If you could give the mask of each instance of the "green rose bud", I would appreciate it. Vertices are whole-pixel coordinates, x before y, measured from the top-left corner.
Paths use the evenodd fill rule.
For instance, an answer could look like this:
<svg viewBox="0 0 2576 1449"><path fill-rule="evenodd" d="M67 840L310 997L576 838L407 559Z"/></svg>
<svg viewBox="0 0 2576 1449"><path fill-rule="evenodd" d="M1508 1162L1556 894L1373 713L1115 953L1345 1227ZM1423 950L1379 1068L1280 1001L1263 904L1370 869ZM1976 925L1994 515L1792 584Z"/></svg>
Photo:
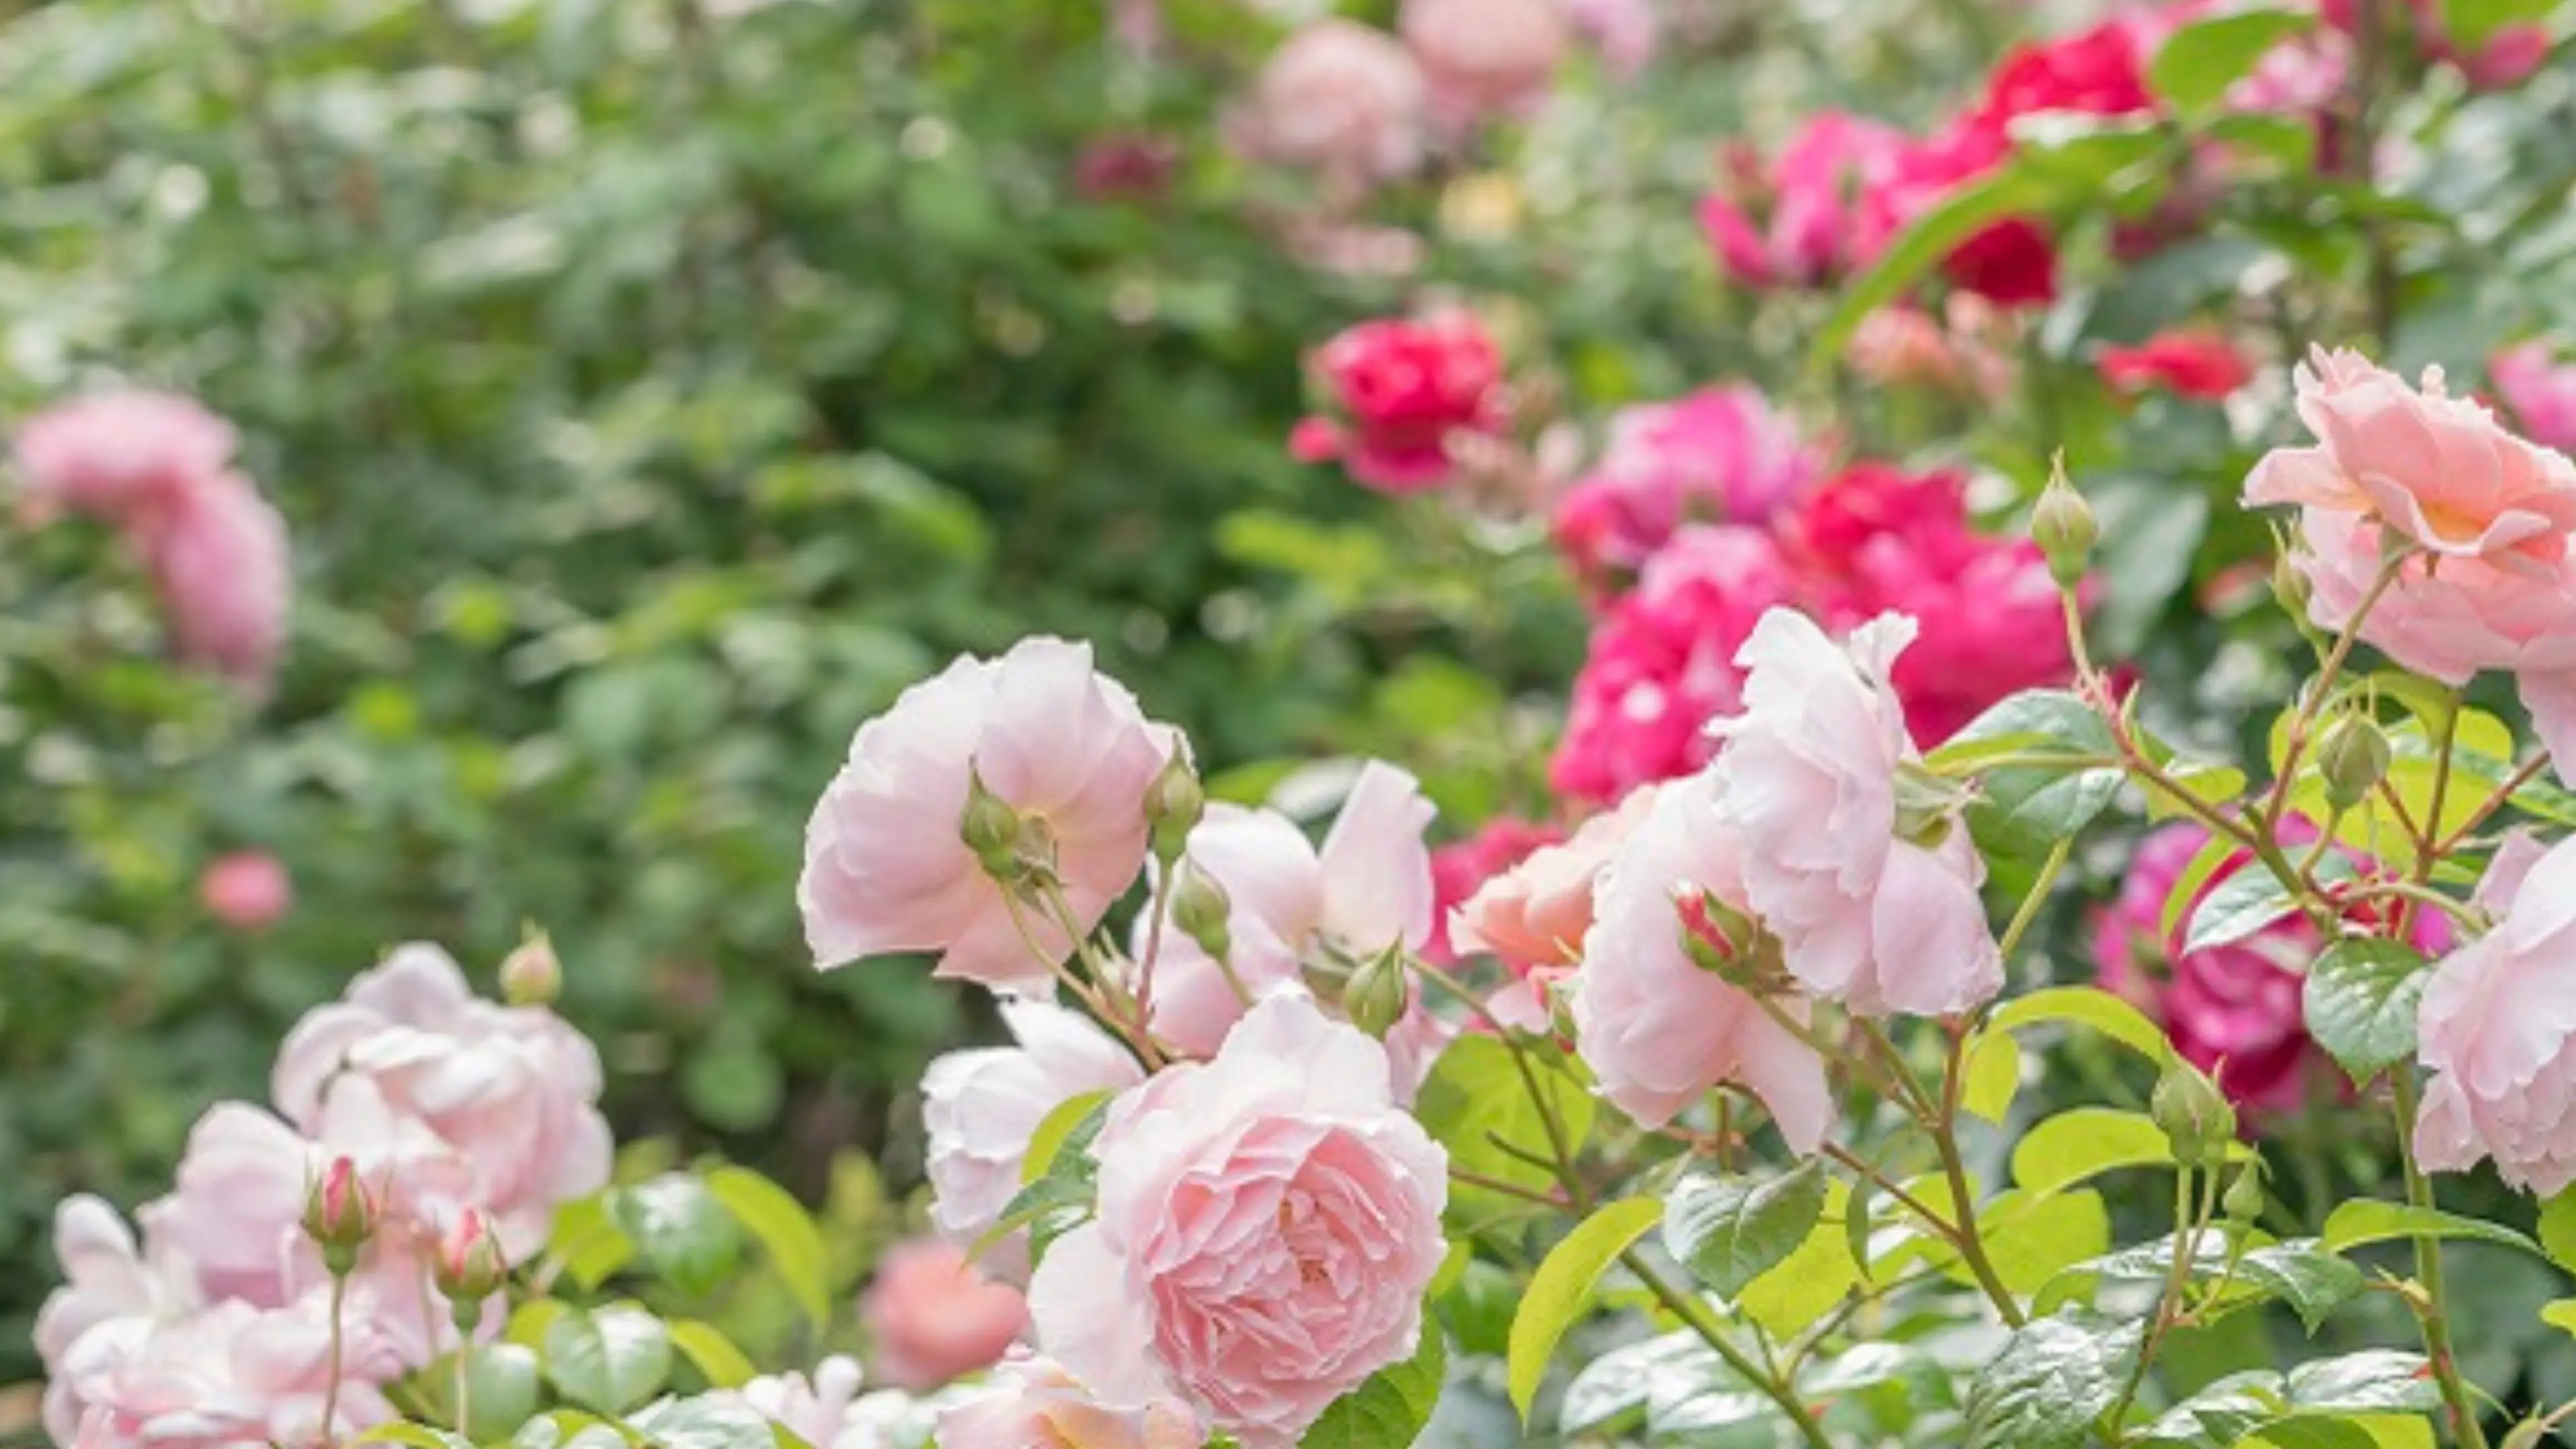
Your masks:
<svg viewBox="0 0 2576 1449"><path fill-rule="evenodd" d="M2318 765L2329 802L2339 809L2350 809L2360 804L2387 774L2391 759L2391 745L2376 721L2357 713L2343 714L2328 725L2318 749Z"/></svg>
<svg viewBox="0 0 2576 1449"><path fill-rule="evenodd" d="M2062 589L2074 589L2083 581L2098 534L2098 526L2090 508L2067 480L2061 458L2057 463L2051 479L2034 506L2030 530L2048 564L2051 575Z"/></svg>
<svg viewBox="0 0 2576 1449"><path fill-rule="evenodd" d="M1400 942L1359 964L1344 984L1341 1000L1344 1013L1352 1024L1373 1038L1382 1039L1409 1008L1411 989Z"/></svg>
<svg viewBox="0 0 2576 1449"><path fill-rule="evenodd" d="M2150 1105L2150 1117L2167 1136L2177 1163L2190 1168L2215 1167L2223 1163L2236 1133L2236 1112L2213 1080L2178 1055L2170 1061L2154 1089Z"/></svg>

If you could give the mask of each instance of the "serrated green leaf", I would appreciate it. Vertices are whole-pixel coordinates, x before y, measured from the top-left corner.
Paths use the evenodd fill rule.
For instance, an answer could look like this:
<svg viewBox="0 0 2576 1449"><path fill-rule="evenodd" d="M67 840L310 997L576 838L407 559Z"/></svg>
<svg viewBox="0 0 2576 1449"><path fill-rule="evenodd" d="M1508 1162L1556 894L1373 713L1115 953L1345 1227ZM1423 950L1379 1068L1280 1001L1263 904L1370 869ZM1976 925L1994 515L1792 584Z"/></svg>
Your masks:
<svg viewBox="0 0 2576 1449"><path fill-rule="evenodd" d="M1961 1109L1988 1122L2001 1124L2007 1117L2020 1086L2021 1055L2017 1042L2008 1032L1989 1029L1978 1032L1965 1049Z"/></svg>
<svg viewBox="0 0 2576 1449"><path fill-rule="evenodd" d="M1020 1181L1024 1187L1047 1175L1063 1150L1084 1151L1097 1135L1106 1118L1106 1109L1116 1093L1105 1089L1079 1094L1057 1105L1033 1128L1023 1160Z"/></svg>
<svg viewBox="0 0 2576 1449"><path fill-rule="evenodd" d="M1750 1282L1736 1298L1735 1309L1775 1338L1800 1333L1841 1302L1861 1282L1862 1274L1852 1254L1843 1220L1851 1201L1851 1193L1839 1179L1830 1182L1821 1222L1783 1263Z"/></svg>
<svg viewBox="0 0 2576 1449"><path fill-rule="evenodd" d="M1972 1383L1965 1408L1965 1449L2076 1449L2085 1442L2094 1420L2115 1405L2135 1364L2143 1330L2137 1322L2115 1322L2081 1310L2068 1310L2054 1317L2036 1320L2015 1331Z"/></svg>
<svg viewBox="0 0 2576 1449"><path fill-rule="evenodd" d="M2375 1243L2418 1238L2482 1241L2518 1249L2545 1258L2541 1246L2520 1232L2493 1223L2403 1203L2366 1199L2344 1202L2329 1215L2322 1234L2323 1246L2338 1253Z"/></svg>
<svg viewBox="0 0 2576 1449"><path fill-rule="evenodd" d="M1827 1181L1820 1158L1810 1158L1785 1175L1766 1179L1699 1174L1682 1177L1666 1195L1662 1236L1666 1250L1709 1289L1727 1298L1787 1258L1814 1231L1826 1203Z"/></svg>
<svg viewBox="0 0 2576 1449"><path fill-rule="evenodd" d="M1446 1349L1435 1320L1426 1315L1415 1353L1405 1362L1383 1369L1329 1406L1300 1440L1300 1449L1376 1449L1381 1446L1413 1444L1427 1424L1443 1388L1446 1371Z"/></svg>
<svg viewBox="0 0 2576 1449"><path fill-rule="evenodd" d="M1548 1362L1565 1333L1586 1312L1596 1284L1606 1269L1662 1218L1663 1203L1649 1198L1630 1198L1602 1206L1558 1243L1541 1263L1513 1320L1507 1348L1507 1379L1510 1399L1525 1423Z"/></svg>
<svg viewBox="0 0 2576 1449"><path fill-rule="evenodd" d="M2009 1031L2050 1022L2082 1025L2146 1057L2151 1063L2161 1066L2172 1057L2172 1045L2162 1029L2131 1003L2100 988L2068 986L2043 989L2004 1003L1988 1018L1987 1031Z"/></svg>
<svg viewBox="0 0 2576 1449"><path fill-rule="evenodd" d="M2331 945L2311 966L2303 986L2303 1016L2310 1034L2358 1084L2414 1054L2417 1046L2417 1011L2430 970L2423 954L2404 943L2380 939L2348 939Z"/></svg>
<svg viewBox="0 0 2576 1449"><path fill-rule="evenodd" d="M623 1415L650 1400L662 1388L671 1367L671 1342L665 1326L651 1314L635 1307L613 1306L590 1310L572 1310L553 1322L547 1330L544 1351L546 1375L564 1397L607 1416Z"/></svg>
<svg viewBox="0 0 2576 1449"><path fill-rule="evenodd" d="M2071 1110L2036 1122L2015 1146L2011 1159L2014 1182L2033 1194L2058 1191L2110 1171L2136 1167L2170 1167L2174 1161L2171 1145L2164 1131L2144 1114L2107 1108L2086 1107ZM2251 1154L2242 1144L2231 1144L2230 1158L2239 1160Z"/></svg>

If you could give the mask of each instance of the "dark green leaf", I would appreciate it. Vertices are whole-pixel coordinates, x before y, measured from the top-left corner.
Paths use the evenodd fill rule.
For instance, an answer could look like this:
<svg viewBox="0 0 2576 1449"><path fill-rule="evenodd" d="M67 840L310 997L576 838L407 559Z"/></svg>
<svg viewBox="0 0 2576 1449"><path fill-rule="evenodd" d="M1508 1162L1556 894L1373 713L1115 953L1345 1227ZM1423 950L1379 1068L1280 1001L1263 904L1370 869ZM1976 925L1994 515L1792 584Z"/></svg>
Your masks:
<svg viewBox="0 0 2576 1449"><path fill-rule="evenodd" d="M2379 939L2349 939L2333 945L2311 966L2303 988L2303 1016L2310 1034L2358 1084L2415 1053L2417 1041L2417 1011L2430 969L2421 953L2403 943Z"/></svg>
<svg viewBox="0 0 2576 1449"><path fill-rule="evenodd" d="M1666 1196L1662 1238L1667 1251L1692 1271L1701 1283L1722 1296L1733 1297L1746 1284L1786 1259L1813 1232L1826 1203L1827 1181L1820 1158L1810 1158L1785 1175L1765 1179L1697 1174L1682 1177Z"/></svg>
<svg viewBox="0 0 2576 1449"><path fill-rule="evenodd" d="M2086 1442L2093 1420L2116 1404L2140 1351L2141 1324L2108 1320L2086 1311L2069 1309L2052 1318L2038 1319L2015 1331L1971 1385L1966 1404L1965 1449L2075 1449Z"/></svg>

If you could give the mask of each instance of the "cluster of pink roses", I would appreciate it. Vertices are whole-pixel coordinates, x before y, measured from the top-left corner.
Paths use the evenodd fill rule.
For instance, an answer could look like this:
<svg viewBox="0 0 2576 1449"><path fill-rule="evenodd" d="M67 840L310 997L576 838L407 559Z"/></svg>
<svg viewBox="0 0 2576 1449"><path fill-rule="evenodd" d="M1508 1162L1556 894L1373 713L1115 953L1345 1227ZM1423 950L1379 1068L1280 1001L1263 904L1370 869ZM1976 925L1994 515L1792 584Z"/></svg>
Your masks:
<svg viewBox="0 0 2576 1449"><path fill-rule="evenodd" d="M193 1129L171 1194L140 1209L141 1242L108 1205L83 1195L62 1204L55 1246L69 1282L45 1302L35 1338L49 1375L45 1420L57 1443L91 1449L333 1443L393 1415L382 1386L432 1360L486 1305L470 1297L459 1314L442 1285L493 1281L546 1244L555 1206L606 1185L612 1141L595 1104L601 1085L599 1058L585 1039L544 1007L499 1005L474 997L453 961L433 946L407 945L356 979L341 1000L310 1012L281 1047L268 1109L241 1102L216 1105ZM312 1229L317 1222L352 1230L349 1261L333 1265ZM334 1272L348 1275L334 1353Z"/></svg>
<svg viewBox="0 0 2576 1449"><path fill-rule="evenodd" d="M231 426L188 399L154 393L103 393L57 406L22 425L13 446L29 515L40 520L62 512L86 514L121 530L153 582L176 658L256 690L265 689L283 643L292 583L284 522L251 480L232 466L236 437Z"/></svg>

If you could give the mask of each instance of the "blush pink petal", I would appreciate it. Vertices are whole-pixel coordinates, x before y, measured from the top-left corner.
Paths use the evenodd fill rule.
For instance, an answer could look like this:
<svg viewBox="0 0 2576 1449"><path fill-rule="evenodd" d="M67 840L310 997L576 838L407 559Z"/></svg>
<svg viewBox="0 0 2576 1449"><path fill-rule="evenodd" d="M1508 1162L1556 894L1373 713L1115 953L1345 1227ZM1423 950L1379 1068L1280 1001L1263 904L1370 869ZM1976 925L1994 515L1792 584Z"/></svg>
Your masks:
<svg viewBox="0 0 2576 1449"><path fill-rule="evenodd" d="M2426 987L2419 1011L2419 1059L2431 1075L2417 1127L2418 1155L2434 1170L2463 1170L2490 1157L2506 1182L2545 1198L2576 1182L2576 842L2563 842L2535 859L2524 845L2501 851L2480 894L2482 903L2504 913L2493 932L2443 957Z"/></svg>

